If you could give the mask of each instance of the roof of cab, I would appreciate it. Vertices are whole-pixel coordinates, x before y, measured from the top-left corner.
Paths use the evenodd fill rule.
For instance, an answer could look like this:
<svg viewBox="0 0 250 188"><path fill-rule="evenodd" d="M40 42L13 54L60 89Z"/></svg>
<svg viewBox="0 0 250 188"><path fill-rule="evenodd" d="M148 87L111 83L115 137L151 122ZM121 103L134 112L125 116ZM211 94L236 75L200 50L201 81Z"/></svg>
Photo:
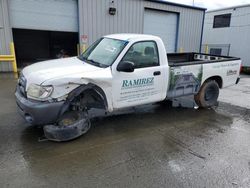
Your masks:
<svg viewBox="0 0 250 188"><path fill-rule="evenodd" d="M113 34L104 36L104 37L109 38L111 38L121 40L129 41L138 39L142 40L140 39L152 39L150 40L157 38L159 37L157 37L152 35L140 34L134 34L126 33L123 33L119 34Z"/></svg>

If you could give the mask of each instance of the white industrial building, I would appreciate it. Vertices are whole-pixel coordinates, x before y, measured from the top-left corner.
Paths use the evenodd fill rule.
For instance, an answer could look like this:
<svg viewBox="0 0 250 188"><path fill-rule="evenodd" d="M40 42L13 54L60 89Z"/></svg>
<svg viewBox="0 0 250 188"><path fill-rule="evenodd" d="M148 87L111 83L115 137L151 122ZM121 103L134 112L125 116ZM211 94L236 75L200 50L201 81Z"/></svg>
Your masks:
<svg viewBox="0 0 250 188"><path fill-rule="evenodd" d="M238 57L242 58L242 63L243 67L250 67L250 9L250 5L244 5L240 6L237 6L215 10L209 11L206 12L204 25L203 44L203 52L207 46L208 48L208 52L219 55L226 55Z"/></svg>
<svg viewBox="0 0 250 188"><path fill-rule="evenodd" d="M142 33L160 36L163 40L167 48L168 52L186 51L192 51L199 52L201 48L204 18L206 8L202 8L179 4L158 0L0 0L0 55L5 54L9 54L9 43L14 40L18 67L22 67L30 63L55 58L60 50L63 49L68 52L69 56L77 55L77 44L79 43L87 46L103 35L114 33ZM0 62L0 71L12 71L12 66L5 62Z"/></svg>

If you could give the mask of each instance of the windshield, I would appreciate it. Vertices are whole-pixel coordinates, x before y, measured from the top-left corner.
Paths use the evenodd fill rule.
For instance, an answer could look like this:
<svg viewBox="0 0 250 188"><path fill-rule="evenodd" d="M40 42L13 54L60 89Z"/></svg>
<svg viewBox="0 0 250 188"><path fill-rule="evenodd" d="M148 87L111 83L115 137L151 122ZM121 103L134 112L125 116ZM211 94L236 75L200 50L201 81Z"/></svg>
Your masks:
<svg viewBox="0 0 250 188"><path fill-rule="evenodd" d="M84 53L79 56L79 60L80 59L96 66L103 67L107 67L111 65L113 65L112 64L128 42L126 41L114 39L106 38L101 38L91 45Z"/></svg>

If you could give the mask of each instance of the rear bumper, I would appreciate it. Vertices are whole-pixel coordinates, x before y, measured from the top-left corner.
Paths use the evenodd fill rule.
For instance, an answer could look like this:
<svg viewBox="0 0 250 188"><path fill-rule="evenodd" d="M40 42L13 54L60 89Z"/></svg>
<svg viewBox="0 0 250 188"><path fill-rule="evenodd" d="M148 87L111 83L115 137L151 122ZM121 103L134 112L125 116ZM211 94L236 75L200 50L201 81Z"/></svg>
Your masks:
<svg viewBox="0 0 250 188"><path fill-rule="evenodd" d="M15 93L17 106L18 106L18 111L21 116L29 123L33 125L44 125L54 123L57 121L59 114L60 110L64 103L64 101L60 102L48 102L32 101L26 98L17 90Z"/></svg>

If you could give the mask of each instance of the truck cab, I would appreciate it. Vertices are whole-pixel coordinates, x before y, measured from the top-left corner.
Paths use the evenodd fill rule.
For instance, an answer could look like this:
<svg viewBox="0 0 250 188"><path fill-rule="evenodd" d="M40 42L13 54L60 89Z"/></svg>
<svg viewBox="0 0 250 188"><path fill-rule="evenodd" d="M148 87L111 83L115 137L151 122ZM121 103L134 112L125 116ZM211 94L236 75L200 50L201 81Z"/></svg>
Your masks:
<svg viewBox="0 0 250 188"><path fill-rule="evenodd" d="M113 108L117 109L125 107L133 106L160 101L166 98L168 86L169 78L168 71L169 73L169 68L166 56L166 53L164 45L161 39L157 37L148 35L132 35L134 36L128 35L127 36L121 35L113 36L111 37L117 37L115 38L120 39L119 37L125 38L131 42L127 45L111 67L112 77L112 88Z"/></svg>

